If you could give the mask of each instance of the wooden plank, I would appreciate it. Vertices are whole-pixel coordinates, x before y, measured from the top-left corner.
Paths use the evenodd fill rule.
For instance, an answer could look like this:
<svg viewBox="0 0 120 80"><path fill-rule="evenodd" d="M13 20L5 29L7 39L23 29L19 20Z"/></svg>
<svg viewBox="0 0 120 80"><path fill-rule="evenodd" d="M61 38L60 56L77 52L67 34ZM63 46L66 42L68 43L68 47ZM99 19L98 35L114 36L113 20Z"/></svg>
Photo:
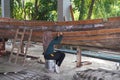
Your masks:
<svg viewBox="0 0 120 80"><path fill-rule="evenodd" d="M30 25L32 24L31 22L29 27L29 24L24 24L26 23L22 24L21 23L23 22L16 22L16 23L17 24L13 24L11 23L15 23L15 22L0 22L0 29L5 29L9 30L7 29L12 30L19 28L25 28L32 29L36 31L68 31L66 32L73 31L80 31L85 30L83 31L88 30L93 30L104 29L113 28L113 25L115 29L116 28L120 27L120 23L118 22L113 22L115 23L111 22L104 23L92 24L84 24L86 25L80 24L76 24L75 22L75 25L70 22L70 24L68 23L70 25L65 25L63 24L68 22L63 22L59 24L61 25L58 24L54 25L47 25L47 21L46 23L42 23L41 25L36 25L37 23L34 25ZM55 22L53 23L55 24Z"/></svg>
<svg viewBox="0 0 120 80"><path fill-rule="evenodd" d="M0 22L0 24L6 24L7 26L7 24L11 25L20 26L56 26L54 25L62 26L67 25L65 26L72 25L78 25L79 23L79 25L83 24L81 25L86 24L94 24L101 23L104 21L101 19L96 19L92 20L88 20L74 21L69 21L59 22L55 22L45 21L47 22L43 21L21 21L15 20L17 21L13 20L15 21L6 21L8 20Z"/></svg>
<svg viewBox="0 0 120 80"><path fill-rule="evenodd" d="M109 23L110 22L113 22L118 21L119 23L120 17L110 17L112 18L108 18Z"/></svg>
<svg viewBox="0 0 120 80"><path fill-rule="evenodd" d="M76 25L80 25L89 24L95 24L102 23L104 21L101 19L96 19L94 20L87 20L75 21L70 21L60 22L56 22L56 25L61 26Z"/></svg>
<svg viewBox="0 0 120 80"><path fill-rule="evenodd" d="M68 32L63 32L64 36L63 42L64 41L68 40L71 41L84 41L84 43L86 39L87 41L91 40L89 41L94 40L99 40L106 39L104 40L111 39L117 39L118 38L119 40L119 36L118 32L119 34L119 29L106 29L106 33L105 30L100 30L96 31L98 30L93 30L93 32L91 31L82 31ZM44 33L39 31L35 32L34 30L32 37L32 40L35 41L43 41L41 40L42 38L42 34ZM10 38L15 36L11 34L15 34L15 32L11 33L12 32L8 31L8 34L5 34L4 32L7 32L3 30L3 34L2 33L3 36L8 35L6 36ZM56 34L56 32L53 32L53 36L57 35ZM27 36L29 33L26 33ZM102 35L104 34L108 34L106 35ZM107 35L109 34L110 32L110 35ZM1 29L0 31L2 32Z"/></svg>
<svg viewBox="0 0 120 80"><path fill-rule="evenodd" d="M87 49L93 50L91 49L96 50L103 50L104 51L105 50L119 52L120 51L120 47L119 42L120 44L120 39L115 39L117 40L112 39L110 40L106 40L92 41L71 41L73 40L69 41L70 40L62 41L63 46L64 45L69 45L78 46L78 45L85 48L87 47Z"/></svg>
<svg viewBox="0 0 120 80"><path fill-rule="evenodd" d="M107 32L109 32L109 29L107 29L108 31L107 32L104 32L104 30L102 31L100 30L100 35L95 35L95 36L93 36L94 34L92 32L87 31L85 32L84 35L80 34L81 33L81 31L77 31L77 32L65 32L63 33L64 34L64 38L62 42L63 44L69 44L69 45L93 46L93 47L103 47L103 48L109 48L112 49L112 48L114 49L115 47L117 49L119 48L119 44L118 44L120 41L119 40L120 38L119 38L119 34L114 34L114 29L113 29L113 34L111 34L112 33L112 29L110 29L111 32L110 32L110 35L104 35L103 34L101 35L101 33L106 33L106 34L109 34ZM43 34L43 32L40 32L38 31L38 32L33 32L33 37L32 37L32 41L39 41L39 42L42 42L42 34ZM119 29L115 29L115 33L119 33ZM55 36L56 35L56 32L53 32L53 36ZM11 37L11 34L9 34L10 36L8 36L10 38ZM97 34L97 31L95 30L95 33ZM91 33L91 35L88 34L88 33ZM99 34L99 31L98 31L98 34ZM36 34L34 35L34 33ZM87 34L86 33L87 32ZM14 33L14 34L16 34ZM27 33L28 34L28 33ZM4 35L4 34L3 34ZM88 34L88 35L87 34ZM13 36L14 37L14 36ZM26 38L27 38L27 37ZM111 46L112 45L112 46Z"/></svg>
<svg viewBox="0 0 120 80"><path fill-rule="evenodd" d="M112 29L102 29L96 30L82 31L76 31L72 32L74 31L70 32L63 32L64 36L65 37L74 37L74 36L78 37L87 36L88 38L88 36L92 37L94 35L98 35L96 36L101 35L105 34L104 35L104 36L109 36L109 34L116 34L120 33L120 28L116 28ZM4 36L8 37L12 38L10 37L14 36L16 30L0 30L1 34L0 32L0 36ZM38 31L33 31L33 35L32 33L33 38L36 37L42 37L43 33L44 32ZM55 36L57 32L53 32L53 36ZM27 35L25 36L29 35L29 32L24 33ZM7 34L4 33L8 32L7 33ZM106 38L107 38L108 37L106 37ZM69 39L70 38L68 38L68 39Z"/></svg>
<svg viewBox="0 0 120 80"><path fill-rule="evenodd" d="M71 40L78 41L83 40L81 41L88 40L102 40L106 39L104 40L111 39L115 39L120 38L120 36L115 34L110 34L112 35L100 35L96 36L98 35L94 36L81 36L67 37L63 37L63 40Z"/></svg>
<svg viewBox="0 0 120 80"><path fill-rule="evenodd" d="M120 28L115 28L111 29L102 29L96 30L82 31L76 31L72 32L74 31L68 32L63 32L65 37L66 35L67 37L70 36L70 37L75 36L85 36L98 35L105 34L103 35L110 34L116 34L120 33Z"/></svg>
<svg viewBox="0 0 120 80"><path fill-rule="evenodd" d="M89 24L93 24L104 23L104 20L102 19L86 20L74 21L57 22L43 21L33 21L21 20L17 20L9 18L0 18L0 24L4 24L8 25L6 24L10 25L23 26L56 26L54 25L63 26L67 25L65 26L70 25L78 25ZM120 18L120 17L114 17L112 18L108 18L108 21L106 22L115 22L115 21L119 22Z"/></svg>
<svg viewBox="0 0 120 80"><path fill-rule="evenodd" d="M102 40L94 41L96 40L92 41L93 40L89 41L80 41L68 40L62 41L62 44L66 44L70 45L68 44L73 45L85 45L96 46L97 48L97 46L101 47L105 47L105 46L110 48L111 47L112 49L113 46L117 46L113 48L119 48L119 44L117 43L120 43L120 40L119 42L120 39L116 39L117 40L112 39L110 40ZM110 42L111 42L111 43L110 44ZM108 45L108 43L109 43L109 44Z"/></svg>
<svg viewBox="0 0 120 80"><path fill-rule="evenodd" d="M15 21L17 19L9 18L4 18L6 17L2 18L4 17L0 18L0 22L3 21Z"/></svg>

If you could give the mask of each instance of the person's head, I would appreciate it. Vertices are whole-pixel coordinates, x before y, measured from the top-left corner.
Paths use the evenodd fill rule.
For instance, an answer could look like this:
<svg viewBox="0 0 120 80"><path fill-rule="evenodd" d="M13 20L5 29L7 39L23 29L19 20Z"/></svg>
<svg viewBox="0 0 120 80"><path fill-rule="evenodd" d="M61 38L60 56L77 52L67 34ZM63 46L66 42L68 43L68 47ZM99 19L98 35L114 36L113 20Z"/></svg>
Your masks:
<svg viewBox="0 0 120 80"><path fill-rule="evenodd" d="M43 44L44 52L53 38L52 33L51 31L45 31L43 34Z"/></svg>
<svg viewBox="0 0 120 80"><path fill-rule="evenodd" d="M43 37L48 38L46 39L51 40L53 38L52 33L51 31L46 31L43 33Z"/></svg>

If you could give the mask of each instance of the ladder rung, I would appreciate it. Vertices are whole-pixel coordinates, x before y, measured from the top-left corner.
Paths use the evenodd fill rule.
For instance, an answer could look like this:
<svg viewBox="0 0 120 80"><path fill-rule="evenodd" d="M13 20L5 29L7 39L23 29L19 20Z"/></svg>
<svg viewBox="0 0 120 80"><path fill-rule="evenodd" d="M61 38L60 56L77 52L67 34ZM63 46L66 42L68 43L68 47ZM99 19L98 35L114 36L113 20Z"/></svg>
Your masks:
<svg viewBox="0 0 120 80"><path fill-rule="evenodd" d="M15 43L14 48L18 48L19 50L20 46L16 44Z"/></svg>
<svg viewBox="0 0 120 80"><path fill-rule="evenodd" d="M23 32L18 32L19 35L23 35L25 33Z"/></svg>
<svg viewBox="0 0 120 80"><path fill-rule="evenodd" d="M21 38L17 38L16 41L19 41L23 40ZM21 42L19 42L19 43L20 43Z"/></svg>

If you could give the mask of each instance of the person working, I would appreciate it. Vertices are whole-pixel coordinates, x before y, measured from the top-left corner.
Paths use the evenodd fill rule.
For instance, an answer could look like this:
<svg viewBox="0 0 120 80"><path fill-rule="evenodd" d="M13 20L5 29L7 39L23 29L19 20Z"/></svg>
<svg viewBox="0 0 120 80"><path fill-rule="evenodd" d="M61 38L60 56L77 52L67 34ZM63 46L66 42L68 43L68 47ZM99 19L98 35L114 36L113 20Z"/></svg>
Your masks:
<svg viewBox="0 0 120 80"><path fill-rule="evenodd" d="M59 51L56 51L55 53L54 49L54 45L60 44L60 42L61 42L63 37L63 33L62 32L58 32L56 37L54 38L52 38L52 33L50 32L45 32L43 37L44 41L43 39L44 54L44 58L47 60L56 60L56 63L55 70L57 73L61 72L59 70L59 68L61 65L64 59L65 55L65 54Z"/></svg>

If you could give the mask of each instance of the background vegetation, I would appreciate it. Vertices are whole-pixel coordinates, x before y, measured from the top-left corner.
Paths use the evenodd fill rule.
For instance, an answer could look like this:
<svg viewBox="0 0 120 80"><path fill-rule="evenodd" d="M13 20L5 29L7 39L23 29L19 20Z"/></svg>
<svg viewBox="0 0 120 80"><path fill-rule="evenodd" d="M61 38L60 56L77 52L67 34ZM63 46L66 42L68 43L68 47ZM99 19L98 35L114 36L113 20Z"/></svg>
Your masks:
<svg viewBox="0 0 120 80"><path fill-rule="evenodd" d="M31 20L41 20L52 21L56 21L57 15L57 11L56 13L57 9L57 0L11 0L11 7L12 11L11 9L11 14L13 18L19 19L22 20L20 19Z"/></svg>
<svg viewBox="0 0 120 80"><path fill-rule="evenodd" d="M120 0L73 0L74 10L75 15L77 12L77 15L75 16L77 20L93 19L98 18L104 18L113 17L120 16Z"/></svg>
<svg viewBox="0 0 120 80"><path fill-rule="evenodd" d="M15 18L21 20L38 20L53 21L57 21L57 0L11 0L11 14L12 18ZM73 8L75 20L82 20L89 19L104 18L120 16L120 0L71 0L71 3Z"/></svg>

